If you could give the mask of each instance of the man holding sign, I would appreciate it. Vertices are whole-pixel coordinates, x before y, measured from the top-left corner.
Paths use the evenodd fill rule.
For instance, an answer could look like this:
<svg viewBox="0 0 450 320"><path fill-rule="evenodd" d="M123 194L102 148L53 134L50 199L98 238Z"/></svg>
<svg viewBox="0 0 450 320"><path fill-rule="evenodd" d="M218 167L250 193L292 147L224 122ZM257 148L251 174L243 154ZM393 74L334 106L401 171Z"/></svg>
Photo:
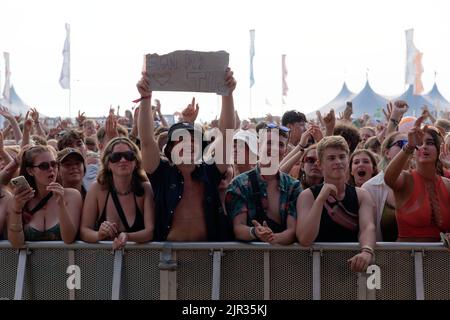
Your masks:
<svg viewBox="0 0 450 320"><path fill-rule="evenodd" d="M169 161L161 159L159 149L154 136L154 125L152 119L151 101L152 93L152 75L149 67L137 85L141 98L138 130L141 141L141 149L143 157L143 167L149 178L154 191L156 215L154 241L228 241L233 239L231 224L221 209L221 204L218 191L218 186L228 167L223 158L219 163L207 164L202 160L198 161L198 155L202 150L201 132L191 122L183 122L175 124L168 130L168 142L165 148L165 153ZM235 124L234 113L234 104L232 94L236 86L236 82L230 69L225 67L223 71L227 94L222 96L222 108L220 122L224 142L220 149L215 152L226 154L227 139L225 129L234 129ZM196 108L194 99L190 107L195 112Z"/></svg>

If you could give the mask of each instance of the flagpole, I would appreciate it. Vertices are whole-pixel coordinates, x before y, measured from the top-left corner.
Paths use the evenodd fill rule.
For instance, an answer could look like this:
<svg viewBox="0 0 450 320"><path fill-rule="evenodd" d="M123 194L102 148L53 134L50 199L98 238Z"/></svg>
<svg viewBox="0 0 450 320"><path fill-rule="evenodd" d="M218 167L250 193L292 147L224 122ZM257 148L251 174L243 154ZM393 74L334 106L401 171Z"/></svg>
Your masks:
<svg viewBox="0 0 450 320"><path fill-rule="evenodd" d="M250 86L249 95L249 116L251 119L252 115L252 89Z"/></svg>

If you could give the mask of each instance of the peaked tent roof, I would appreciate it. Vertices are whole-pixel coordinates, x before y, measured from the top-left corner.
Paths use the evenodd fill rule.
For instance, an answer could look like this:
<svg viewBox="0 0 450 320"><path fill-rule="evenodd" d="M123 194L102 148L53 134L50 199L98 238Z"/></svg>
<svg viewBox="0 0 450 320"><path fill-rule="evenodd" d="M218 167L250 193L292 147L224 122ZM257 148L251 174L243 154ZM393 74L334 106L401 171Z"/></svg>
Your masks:
<svg viewBox="0 0 450 320"><path fill-rule="evenodd" d="M356 94L349 90L345 82L344 82L342 87L340 91L334 99L333 99L325 105L320 108L319 110L322 114L324 113L328 113L332 107L337 112L345 110L346 102L351 100L355 95ZM316 116L316 111L307 114L308 119L317 117Z"/></svg>
<svg viewBox="0 0 450 320"><path fill-rule="evenodd" d="M434 105L433 105L432 101L421 95L414 95L414 86L410 85L406 91L400 96L395 99L396 100L402 100L406 101L409 107L409 109L406 115L411 116L419 116L422 112L422 108L425 104L426 105L428 106L430 111L433 112L435 111Z"/></svg>
<svg viewBox="0 0 450 320"><path fill-rule="evenodd" d="M1 100L0 103L8 108L11 113L15 115L19 115L20 114L25 115L28 110L29 110L29 106L19 97L14 88L14 86L11 86L10 91L10 101L8 101L4 99Z"/></svg>
<svg viewBox="0 0 450 320"><path fill-rule="evenodd" d="M351 100L353 105L353 117L358 118L367 112L371 117L378 119L382 117L381 109L385 107L388 101L386 98L376 93L371 87L368 80L367 80L365 85L361 92L359 93Z"/></svg>
<svg viewBox="0 0 450 320"><path fill-rule="evenodd" d="M438 111L449 110L450 108L450 102L445 99L440 92L438 88L436 83L435 82L432 88L428 93L424 95L433 105L434 109Z"/></svg>

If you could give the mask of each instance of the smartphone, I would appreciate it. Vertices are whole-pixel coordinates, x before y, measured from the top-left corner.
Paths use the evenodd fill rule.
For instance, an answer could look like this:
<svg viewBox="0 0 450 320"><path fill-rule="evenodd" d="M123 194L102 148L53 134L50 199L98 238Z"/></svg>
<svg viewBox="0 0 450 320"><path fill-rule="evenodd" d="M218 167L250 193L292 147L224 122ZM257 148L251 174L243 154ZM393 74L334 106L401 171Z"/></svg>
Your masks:
<svg viewBox="0 0 450 320"><path fill-rule="evenodd" d="M28 182L24 176L18 176L18 177L11 179L11 184L16 188L20 189L24 189L31 188Z"/></svg>
<svg viewBox="0 0 450 320"><path fill-rule="evenodd" d="M352 107L352 103L353 102L349 101L347 102L346 103L347 107L353 108Z"/></svg>

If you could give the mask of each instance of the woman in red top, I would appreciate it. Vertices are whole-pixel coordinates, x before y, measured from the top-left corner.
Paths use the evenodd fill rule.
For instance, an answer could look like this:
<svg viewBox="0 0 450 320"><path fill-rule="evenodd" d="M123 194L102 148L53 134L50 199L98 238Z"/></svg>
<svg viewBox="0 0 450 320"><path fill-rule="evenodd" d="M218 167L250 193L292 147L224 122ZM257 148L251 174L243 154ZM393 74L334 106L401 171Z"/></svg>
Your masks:
<svg viewBox="0 0 450 320"><path fill-rule="evenodd" d="M385 171L385 183L393 189L397 208L396 215L399 233L398 241L415 242L433 242L440 241L440 231L448 235L450 228L450 180L443 176L442 164L439 160L440 149L443 139L441 133L435 127L428 127L420 128L423 118L419 117L414 126L408 133L408 142L389 164ZM409 171L403 170L404 165L415 153L416 169Z"/></svg>

